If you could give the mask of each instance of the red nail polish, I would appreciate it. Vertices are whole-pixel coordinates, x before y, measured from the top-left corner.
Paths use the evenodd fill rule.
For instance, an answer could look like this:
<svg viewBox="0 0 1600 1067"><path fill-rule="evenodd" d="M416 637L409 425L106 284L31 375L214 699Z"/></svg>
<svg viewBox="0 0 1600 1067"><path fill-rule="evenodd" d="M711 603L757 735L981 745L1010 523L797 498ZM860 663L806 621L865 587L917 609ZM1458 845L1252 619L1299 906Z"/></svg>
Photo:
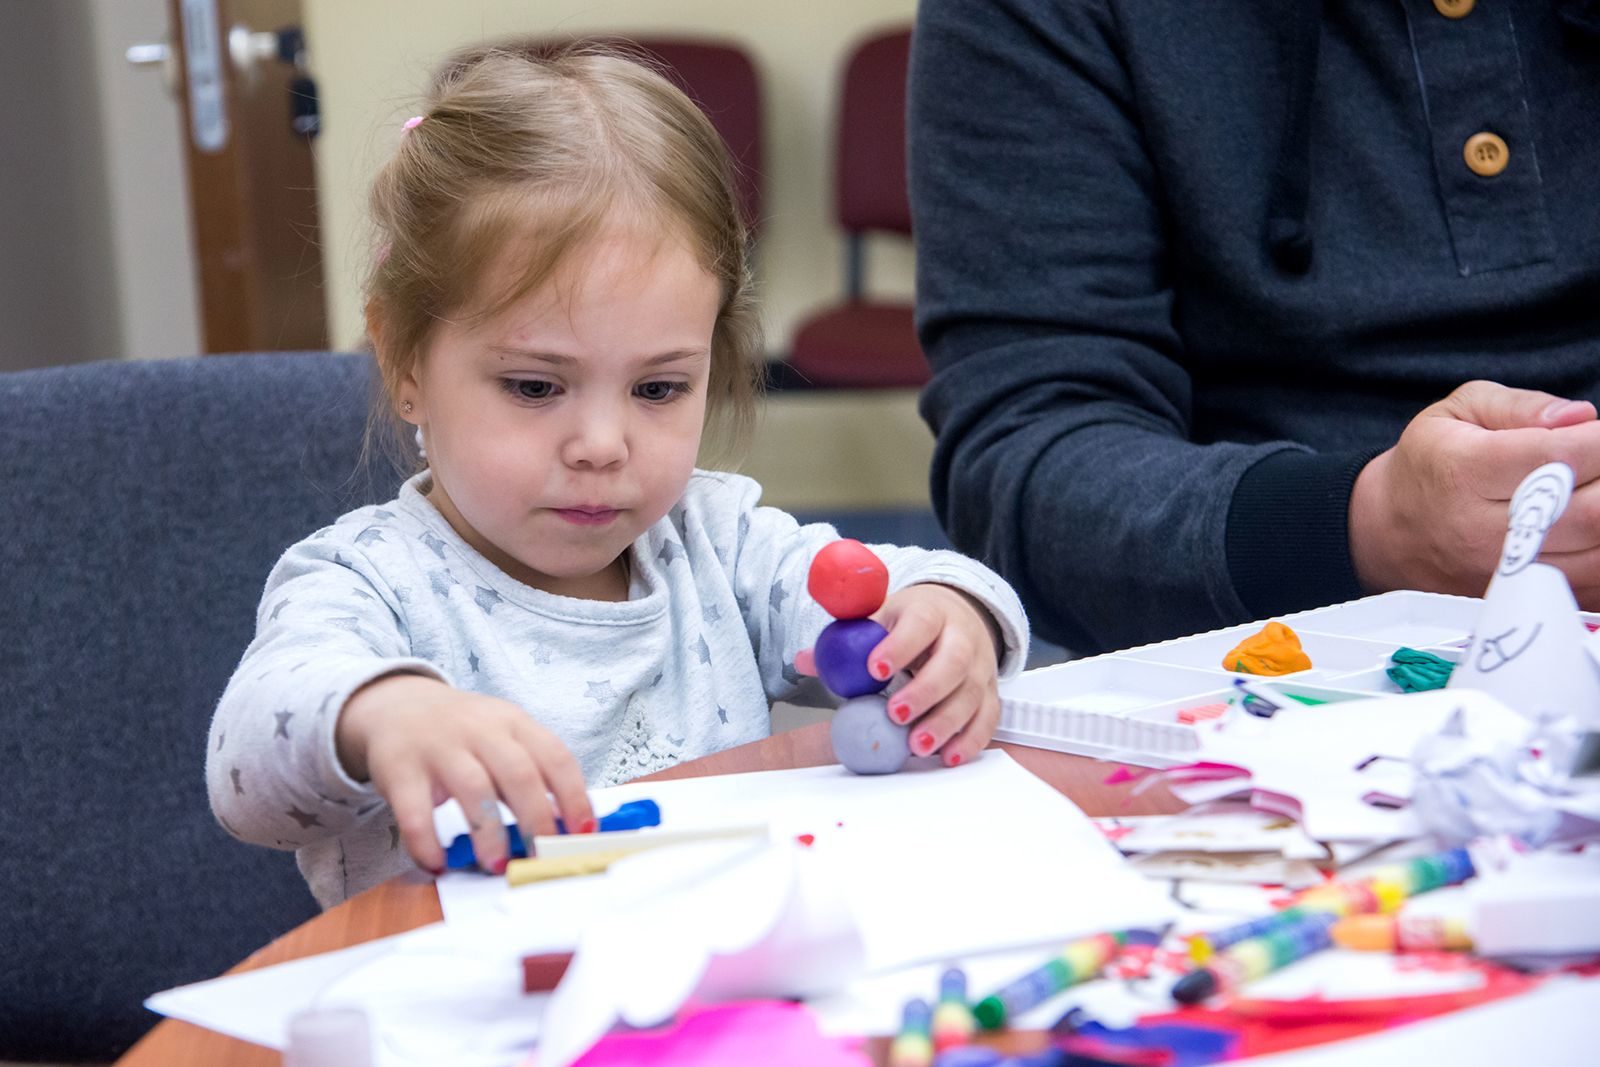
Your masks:
<svg viewBox="0 0 1600 1067"><path fill-rule="evenodd" d="M436 877L434 878L441 877L445 872L445 867L441 866L435 867L425 868L431 876Z"/></svg>
<svg viewBox="0 0 1600 1067"><path fill-rule="evenodd" d="M962 761L962 755L955 753L951 753L947 760L947 765L951 767L958 766Z"/></svg>
<svg viewBox="0 0 1600 1067"><path fill-rule="evenodd" d="M502 857L494 862L490 869L492 874L499 875L503 875L507 869L508 863L508 858Z"/></svg>
<svg viewBox="0 0 1600 1067"><path fill-rule="evenodd" d="M935 740L931 732L923 731L916 735L915 743L920 752L925 755L932 751L935 745Z"/></svg>
<svg viewBox="0 0 1600 1067"><path fill-rule="evenodd" d="M888 678L891 672L890 664L884 660L878 660L873 663L872 668L874 676L880 680L884 680Z"/></svg>
<svg viewBox="0 0 1600 1067"><path fill-rule="evenodd" d="M909 720L910 716L910 710L909 705L902 703L894 704L890 709L890 713L896 722L903 724Z"/></svg>
<svg viewBox="0 0 1600 1067"><path fill-rule="evenodd" d="M597 832L598 828L598 823L596 819L592 817L583 822L580 827L580 833L589 834Z"/></svg>

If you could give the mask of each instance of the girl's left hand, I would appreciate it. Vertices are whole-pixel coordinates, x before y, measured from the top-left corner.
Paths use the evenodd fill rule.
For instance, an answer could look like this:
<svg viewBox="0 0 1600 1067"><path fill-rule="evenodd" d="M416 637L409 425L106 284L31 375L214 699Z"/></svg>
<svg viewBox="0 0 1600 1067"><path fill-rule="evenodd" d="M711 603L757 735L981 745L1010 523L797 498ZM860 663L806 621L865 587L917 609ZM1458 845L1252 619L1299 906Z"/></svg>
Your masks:
<svg viewBox="0 0 1600 1067"><path fill-rule="evenodd" d="M988 743L999 721L998 670L998 634L985 609L964 593L952 587L935 584L914 584L889 596L873 618L890 632L868 657L868 670L875 678L886 679L902 668L913 675L912 680L888 697L888 712L893 721L911 724L910 746L913 755L925 756L938 751L947 767L973 759Z"/></svg>
<svg viewBox="0 0 1600 1067"><path fill-rule="evenodd" d="M938 751L947 767L969 761L988 744L999 721L998 670L998 632L985 609L964 593L950 586L916 583L889 596L873 618L890 632L869 654L867 668L874 678L886 680L902 668L914 677L888 697L888 714L897 723L911 723L910 745L913 756L925 756ZM797 670L814 673L809 649L797 657Z"/></svg>

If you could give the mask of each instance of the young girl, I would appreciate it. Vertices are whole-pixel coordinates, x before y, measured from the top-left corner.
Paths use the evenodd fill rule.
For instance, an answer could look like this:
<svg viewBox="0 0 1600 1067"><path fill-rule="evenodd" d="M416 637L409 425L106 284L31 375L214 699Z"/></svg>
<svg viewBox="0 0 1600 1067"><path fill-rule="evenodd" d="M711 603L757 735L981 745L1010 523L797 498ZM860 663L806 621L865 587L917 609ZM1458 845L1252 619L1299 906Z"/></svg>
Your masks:
<svg viewBox="0 0 1600 1067"><path fill-rule="evenodd" d="M584 784L609 785L769 734L769 704L799 683L794 663L829 620L805 593L808 564L837 533L758 505L759 486L744 477L694 469L706 421L745 427L753 416L758 335L747 270L747 241L721 140L701 111L660 76L629 60L597 53L538 59L493 51L449 70L377 179L371 200L382 247L368 282L367 319L390 410L415 433L427 463L388 504L355 510L288 550L267 581L254 638L219 704L211 731L206 772L213 808L226 830L247 841L294 850L317 899L328 906L416 864L436 872L443 863L430 812L450 796L467 812L480 864L502 870L507 850L497 797L536 835L595 825ZM1027 623L1015 594L985 567L953 553L877 546L891 573L891 594L877 616L890 632L869 658L878 678L904 668L915 676L890 699L891 715L912 725L912 751L958 765L987 744L998 718L997 674L1016 670L1025 654Z"/></svg>

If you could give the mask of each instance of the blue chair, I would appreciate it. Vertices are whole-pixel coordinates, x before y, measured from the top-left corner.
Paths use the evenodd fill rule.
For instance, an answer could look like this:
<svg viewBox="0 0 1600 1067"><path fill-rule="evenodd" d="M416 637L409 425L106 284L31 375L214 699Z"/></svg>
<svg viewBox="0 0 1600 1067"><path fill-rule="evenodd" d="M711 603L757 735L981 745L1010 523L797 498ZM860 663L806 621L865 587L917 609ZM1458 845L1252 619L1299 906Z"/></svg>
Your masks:
<svg viewBox="0 0 1600 1067"><path fill-rule="evenodd" d="M256 604L268 570L287 546L352 507L391 497L402 476L387 461L363 462L363 438L376 375L367 357L318 353L234 356L155 362L100 363L0 375L0 618L4 618L0 711L0 1059L111 1060L158 1021L140 1002L156 990L214 976L317 912L290 854L243 845L223 833L210 812L201 768L213 706L252 634Z"/></svg>

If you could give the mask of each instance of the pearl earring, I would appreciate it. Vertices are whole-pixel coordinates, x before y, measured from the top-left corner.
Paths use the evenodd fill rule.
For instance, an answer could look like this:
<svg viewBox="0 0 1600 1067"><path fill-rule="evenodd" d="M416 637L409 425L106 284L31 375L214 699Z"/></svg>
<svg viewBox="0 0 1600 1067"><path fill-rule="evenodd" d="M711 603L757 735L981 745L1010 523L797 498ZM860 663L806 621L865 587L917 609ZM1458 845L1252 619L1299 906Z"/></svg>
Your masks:
<svg viewBox="0 0 1600 1067"><path fill-rule="evenodd" d="M408 400L402 403L401 408L402 412L408 415L412 413L414 409L414 404Z"/></svg>

